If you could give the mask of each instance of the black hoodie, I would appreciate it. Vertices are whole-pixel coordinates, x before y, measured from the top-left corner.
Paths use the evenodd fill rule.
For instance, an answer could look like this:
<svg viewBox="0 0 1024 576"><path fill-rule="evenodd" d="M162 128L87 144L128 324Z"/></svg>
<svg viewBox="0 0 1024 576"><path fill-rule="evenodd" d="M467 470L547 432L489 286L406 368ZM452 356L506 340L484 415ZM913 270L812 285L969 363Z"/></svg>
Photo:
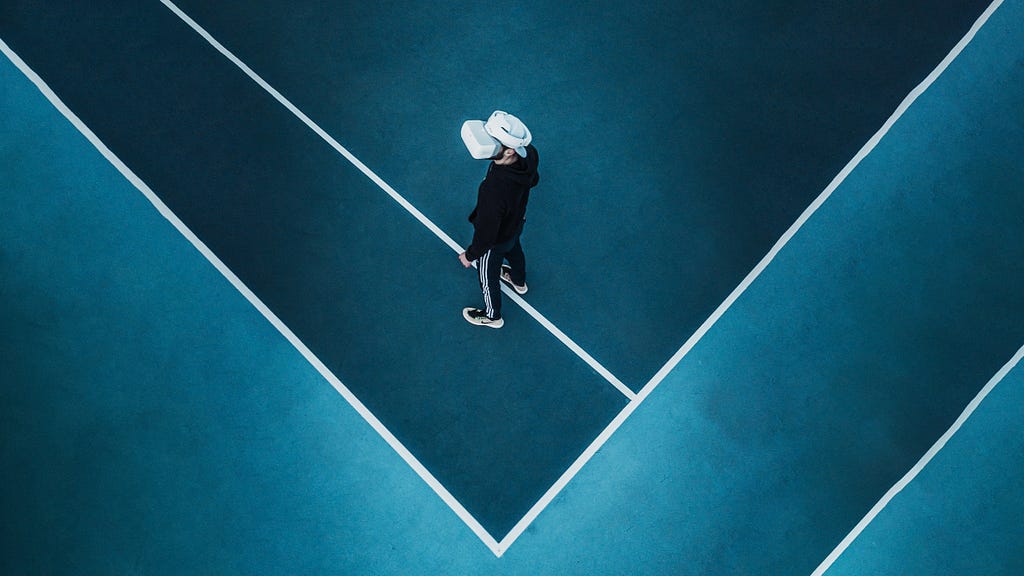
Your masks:
<svg viewBox="0 0 1024 576"><path fill-rule="evenodd" d="M472 242L466 252L466 258L471 261L477 260L494 246L512 239L525 216L530 190L539 180L538 168L539 157L535 147L528 145L526 158L518 157L517 161L510 165L499 165L491 162L484 180L479 186L477 203L468 220L474 225L474 234Z"/></svg>

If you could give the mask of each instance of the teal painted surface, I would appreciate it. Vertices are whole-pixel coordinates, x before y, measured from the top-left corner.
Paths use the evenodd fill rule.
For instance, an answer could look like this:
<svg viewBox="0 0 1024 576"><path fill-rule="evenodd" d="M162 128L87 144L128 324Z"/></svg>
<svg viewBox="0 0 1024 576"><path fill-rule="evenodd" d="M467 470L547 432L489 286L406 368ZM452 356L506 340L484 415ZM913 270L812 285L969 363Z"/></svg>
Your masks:
<svg viewBox="0 0 1024 576"><path fill-rule="evenodd" d="M464 321L461 308L482 303L475 271L462 268L453 252L327 144L159 3L83 6L50 3L44 18L17 18L0 31L62 98L185 224L396 437L496 539L502 539L626 404L626 397L515 305L508 306L508 328L482 332Z"/></svg>
<svg viewBox="0 0 1024 576"><path fill-rule="evenodd" d="M914 107L761 277L503 558L497 560L272 328L7 64L1 65L3 206L12 206L0 223L2 353L8 368L0 392L0 455L4 479L0 565L5 573L670 574L808 573L952 422L966 403L1021 344L1021 184L1021 11L1020 2L1005 4L964 55ZM1019 573L1020 534L1012 523L1020 507L1019 371L1001 385L951 444L843 557L832 573L874 573L896 565L904 573L933 573L937 566L999 574ZM973 550L971 558L948 554L956 549Z"/></svg>
<svg viewBox="0 0 1024 576"><path fill-rule="evenodd" d="M1024 499L1021 495L1024 478L1024 440L1019 427L1024 413L1024 370L1019 366L994 388L953 438L907 487L890 502L844 554L839 557L827 574L854 576L880 574L933 575L985 574L1010 575L1024 573L1024 529L1020 521L1024 514Z"/></svg>
<svg viewBox="0 0 1024 576"><path fill-rule="evenodd" d="M6 574L220 574L324 572L375 547L401 546L402 534L394 529L379 531L377 523L436 534L446 549L479 552L482 545L418 477L236 290L5 61L0 66L0 106L4 137L0 146L6 185L0 187L0 202L9 207L0 226L0 319L0 346L5 366L0 393L0 460L4 486L0 494L0 571ZM375 507L396 505L391 514Z"/></svg>
<svg viewBox="0 0 1024 576"><path fill-rule="evenodd" d="M844 2L730 0L716 3L642 2L624 8L619 2L539 2L506 6L475 2L299 3L270 0L236 4L183 1L180 6L458 241L468 243L471 232L465 217L484 166L467 158L457 127L467 118L486 117L494 108L509 108L531 125L541 157L541 184L535 191L524 239L535 289L529 300L629 386L638 391L726 297L906 95L941 60L988 3L983 0L936 4L927 0Z"/></svg>

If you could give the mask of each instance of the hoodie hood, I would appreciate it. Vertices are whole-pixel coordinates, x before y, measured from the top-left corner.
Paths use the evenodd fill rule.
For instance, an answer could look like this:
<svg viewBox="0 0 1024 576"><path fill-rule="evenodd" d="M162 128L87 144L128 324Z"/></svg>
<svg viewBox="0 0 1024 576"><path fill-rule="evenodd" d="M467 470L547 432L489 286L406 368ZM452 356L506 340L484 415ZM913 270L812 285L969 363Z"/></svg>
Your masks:
<svg viewBox="0 0 1024 576"><path fill-rule="evenodd" d="M539 180L538 171L539 157L536 149L531 145L526 146L527 156L524 158L519 156L517 161L510 165L499 165L491 163L491 174L504 180L509 180L517 185L524 186L528 188L535 186Z"/></svg>

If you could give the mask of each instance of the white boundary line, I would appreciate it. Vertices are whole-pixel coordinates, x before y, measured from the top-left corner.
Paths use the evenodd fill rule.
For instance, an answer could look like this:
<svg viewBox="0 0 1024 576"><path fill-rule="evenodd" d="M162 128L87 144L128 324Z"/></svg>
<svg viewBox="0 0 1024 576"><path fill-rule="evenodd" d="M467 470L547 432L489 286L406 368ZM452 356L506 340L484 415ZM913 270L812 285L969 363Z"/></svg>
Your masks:
<svg viewBox="0 0 1024 576"><path fill-rule="evenodd" d="M532 507L527 513L499 543L502 550L507 550L512 544L554 499L575 476L640 405L644 400L640 398L635 398L624 407L619 413L592 442L586 449Z"/></svg>
<svg viewBox="0 0 1024 576"><path fill-rule="evenodd" d="M948 442L974 412L980 404L994 388L1024 357L1024 346L1022 346L1010 360L998 371L972 400L953 424L910 470L894 485L885 494L817 568L811 576L820 576L824 574L850 545L890 502L897 495L911 482Z"/></svg>
<svg viewBox="0 0 1024 576"><path fill-rule="evenodd" d="M160 0L166 7L255 82L371 180L421 223L458 254L465 250L421 212L318 125L217 40L193 19L169 0ZM534 308L503 286L503 292L508 295L531 316L549 331L561 342L629 399L633 399L637 395L577 344L549 321Z"/></svg>
<svg viewBox="0 0 1024 576"><path fill-rule="evenodd" d="M823 204L845 179L876 146L909 107L941 74L969 43L1003 0L995 0L979 18L968 32L929 75L909 93L886 122L858 152L784 234L766 255L699 328L652 378L571 466L500 543L506 549L557 495L622 424L653 391L705 334L722 316L763 271L796 233Z"/></svg>
<svg viewBox="0 0 1024 576"><path fill-rule="evenodd" d="M43 80L0 37L0 51L30 80L60 113L133 185L152 203L160 213L261 313L345 399L455 513L496 555L500 556L501 550L497 542L482 526L412 454L298 338L246 285L170 210L148 186L109 149L63 102Z"/></svg>
<svg viewBox="0 0 1024 576"><path fill-rule="evenodd" d="M608 381L627 398L631 401L636 399L636 394L609 371L590 356L587 352L577 345L555 325L549 321L534 308L506 285L502 284L502 291L533 317L553 335L565 345L571 349L582 359Z"/></svg>
<svg viewBox="0 0 1024 576"><path fill-rule="evenodd" d="M637 396L639 400L646 398L689 351L759 276L797 232L823 204L846 178L875 147L917 98L927 90L969 43L1003 0L995 0L976 21L970 29L931 73L907 95L891 116L846 165L822 192L781 237L767 254L720 305L712 314L640 391Z"/></svg>

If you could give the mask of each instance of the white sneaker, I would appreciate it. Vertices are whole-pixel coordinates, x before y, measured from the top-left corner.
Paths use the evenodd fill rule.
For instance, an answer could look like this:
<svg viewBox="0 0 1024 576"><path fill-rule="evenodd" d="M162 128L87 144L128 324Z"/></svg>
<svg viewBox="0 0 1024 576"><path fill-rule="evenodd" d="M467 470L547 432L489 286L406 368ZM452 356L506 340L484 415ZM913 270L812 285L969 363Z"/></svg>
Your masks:
<svg viewBox="0 0 1024 576"><path fill-rule="evenodd" d="M463 316L469 323L480 326L485 326L497 329L502 327L504 322L502 318L492 319L487 316L485 311L477 308L468 307L463 309Z"/></svg>
<svg viewBox="0 0 1024 576"><path fill-rule="evenodd" d="M528 290L527 284L518 285L514 284L511 279L511 270L510 266L503 264L501 267L500 278L503 282L510 286L517 294L522 295L526 294Z"/></svg>

